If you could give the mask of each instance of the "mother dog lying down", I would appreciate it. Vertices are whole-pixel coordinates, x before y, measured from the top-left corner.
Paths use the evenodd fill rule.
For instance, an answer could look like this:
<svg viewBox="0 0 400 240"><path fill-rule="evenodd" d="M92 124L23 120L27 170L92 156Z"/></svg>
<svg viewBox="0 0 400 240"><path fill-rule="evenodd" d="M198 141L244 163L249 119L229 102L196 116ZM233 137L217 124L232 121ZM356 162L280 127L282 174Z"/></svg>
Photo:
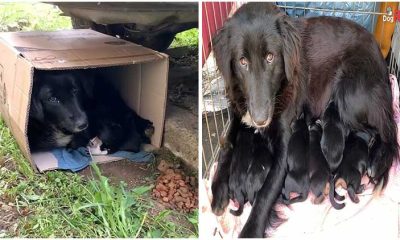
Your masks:
<svg viewBox="0 0 400 240"><path fill-rule="evenodd" d="M256 128L264 134L268 134L274 139L273 164L264 184L258 193L249 218L240 235L242 237L263 237L267 226L271 226L270 217L272 213L272 208L281 192L286 172L286 154L288 142L291 135L290 123L300 115L304 105L308 106L312 118L320 118L331 101L340 116L339 122L348 130L361 131L376 130L382 141L372 160L369 172L372 179L379 186L385 186L388 176L388 171L398 150L398 145L396 140L397 130L393 117L392 98L387 67L374 37L364 28L349 20L334 17L290 18L278 9L275 5L268 3L248 3L241 7L225 24L213 41L215 55L218 67L226 82L227 93L236 118ZM220 189L213 188L213 197L223 198L228 197L216 194ZM328 145L328 150L336 151L337 144ZM231 132L225 142L231 142L235 135ZM222 158L231 156L233 154L224 154ZM227 177L216 172L217 177ZM222 200L213 198L214 203ZM231 159L219 159L225 162ZM325 143L329 143L329 139L325 139ZM213 209L214 213L220 209Z"/></svg>
<svg viewBox="0 0 400 240"><path fill-rule="evenodd" d="M103 74L99 68L92 70L71 70L37 71L34 76L34 80L28 127L28 136L31 153L54 150L56 148L63 148L74 149L87 146L90 139L97 137L102 141L101 150L107 149L109 154L120 150L138 152L142 143L148 144L154 131L153 123L140 117L137 113L128 107L118 91Z"/></svg>

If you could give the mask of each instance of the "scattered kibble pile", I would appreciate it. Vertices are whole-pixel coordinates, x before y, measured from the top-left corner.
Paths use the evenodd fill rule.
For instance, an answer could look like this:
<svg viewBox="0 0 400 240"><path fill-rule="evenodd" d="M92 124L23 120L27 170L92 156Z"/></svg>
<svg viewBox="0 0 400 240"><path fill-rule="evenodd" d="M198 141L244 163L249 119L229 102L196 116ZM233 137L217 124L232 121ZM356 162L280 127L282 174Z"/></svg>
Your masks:
<svg viewBox="0 0 400 240"><path fill-rule="evenodd" d="M174 169L169 165L163 161L161 161L157 169L161 172L161 175L157 178L156 185L152 193L154 197L162 201L166 205L171 208L176 209L183 212L190 212L197 208L198 203L197 184L195 177L190 177L185 175L183 171L179 169Z"/></svg>

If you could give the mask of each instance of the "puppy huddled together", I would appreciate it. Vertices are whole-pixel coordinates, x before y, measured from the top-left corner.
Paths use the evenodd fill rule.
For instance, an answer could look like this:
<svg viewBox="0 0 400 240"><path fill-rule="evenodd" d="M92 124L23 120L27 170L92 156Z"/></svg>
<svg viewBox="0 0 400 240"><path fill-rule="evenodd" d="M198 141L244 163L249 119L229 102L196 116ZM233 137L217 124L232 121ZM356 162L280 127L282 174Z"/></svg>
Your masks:
<svg viewBox="0 0 400 240"><path fill-rule="evenodd" d="M357 195L363 192L365 187L361 182L364 175L371 171L370 166L377 154L375 150L379 142L379 136L372 128L365 131L350 130L344 125L337 121L338 114L335 104L329 103L321 119L310 118L306 108L291 124L291 134L287 150L287 158L286 175L278 202L288 205L293 203L305 201L309 196L314 204L320 204L328 197L334 209L341 209L346 205L336 201L343 201L345 197L338 194L335 189L339 187L345 189L352 202L358 203L359 199ZM232 159L230 167L225 169L221 161L217 170L218 174L224 175L226 179L219 175L212 184L213 188L223 189L226 191L213 191L217 195L213 197L212 207L217 215L222 214L230 199L238 204L238 211L230 210L231 214L237 216L241 215L245 202L253 204L256 195L262 186L273 164L273 140L267 138L257 130L240 122L238 126L235 142L231 143L225 143L221 151L220 160L228 158ZM233 156L225 156L229 151ZM226 184L226 188L220 186Z"/></svg>
<svg viewBox="0 0 400 240"><path fill-rule="evenodd" d="M336 193L335 188L339 186L347 190L350 199L357 204L359 200L356 194L362 193L365 185L361 185L362 178L366 173L371 161L369 159L374 155L371 151L376 134L371 130L370 132L362 131L350 131L342 124L338 122L338 112L332 101L328 106L321 119L312 119L308 120L302 116L293 122L292 133L289 142L287 156L288 169L283 188L283 202L287 204L306 200L310 191L312 195L312 200L314 204L320 204L328 195L332 205L336 209L341 209L346 205L343 203L339 204L335 200L343 201L344 197ZM293 198L291 194L297 195Z"/></svg>
<svg viewBox="0 0 400 240"><path fill-rule="evenodd" d="M125 103L118 91L105 75L98 74L93 70L73 70L59 71L39 71L35 74L32 95L28 127L28 136L31 152L50 151L56 148L76 149L80 147L86 147L93 138L97 137L102 143L100 150L110 153L120 150L139 152L141 144L150 142L150 138L154 132L153 122L142 118Z"/></svg>

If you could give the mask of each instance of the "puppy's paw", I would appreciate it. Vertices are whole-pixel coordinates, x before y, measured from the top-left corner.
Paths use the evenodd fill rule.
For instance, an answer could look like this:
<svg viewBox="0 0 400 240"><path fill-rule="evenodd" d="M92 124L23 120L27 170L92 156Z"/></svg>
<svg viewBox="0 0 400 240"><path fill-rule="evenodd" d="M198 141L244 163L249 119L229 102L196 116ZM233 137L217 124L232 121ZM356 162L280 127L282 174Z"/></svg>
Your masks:
<svg viewBox="0 0 400 240"><path fill-rule="evenodd" d="M142 150L140 151L151 152L155 152L158 148L150 144L141 144L140 149Z"/></svg>
<svg viewBox="0 0 400 240"><path fill-rule="evenodd" d="M145 136L149 138L150 139L154 134L155 129L153 125L151 124L149 124L144 131Z"/></svg>
<svg viewBox="0 0 400 240"><path fill-rule="evenodd" d="M325 198L324 194L320 194L319 196L314 198L312 202L313 204L317 205L322 203L325 199Z"/></svg>
<svg viewBox="0 0 400 240"><path fill-rule="evenodd" d="M212 204L211 202L212 212L217 216L221 216L225 211L225 210L229 203L228 188L228 184L218 183L214 182L212 186L212 191L213 195Z"/></svg>

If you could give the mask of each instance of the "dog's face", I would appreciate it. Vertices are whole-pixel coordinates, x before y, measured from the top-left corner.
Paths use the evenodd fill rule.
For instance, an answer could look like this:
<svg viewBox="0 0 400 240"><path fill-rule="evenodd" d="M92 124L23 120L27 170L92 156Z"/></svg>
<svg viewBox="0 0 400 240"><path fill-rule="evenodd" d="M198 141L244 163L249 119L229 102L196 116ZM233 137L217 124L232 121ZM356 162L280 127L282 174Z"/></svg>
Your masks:
<svg viewBox="0 0 400 240"><path fill-rule="evenodd" d="M225 79L227 87L228 96L231 102L238 110L247 124L259 128L267 127L271 123L274 113L277 96L282 86L288 81L292 81L293 76L298 57L298 49L300 39L295 29L291 24L287 16L285 16L270 4L250 3L240 8L236 14L225 24L223 29L218 34L213 41L214 48L217 64Z"/></svg>
<svg viewBox="0 0 400 240"><path fill-rule="evenodd" d="M53 71L49 72L42 72L35 75L30 113L30 117L49 124L66 133L73 134L85 130L88 126L88 120L83 108L83 100L84 92L78 75L63 71Z"/></svg>

